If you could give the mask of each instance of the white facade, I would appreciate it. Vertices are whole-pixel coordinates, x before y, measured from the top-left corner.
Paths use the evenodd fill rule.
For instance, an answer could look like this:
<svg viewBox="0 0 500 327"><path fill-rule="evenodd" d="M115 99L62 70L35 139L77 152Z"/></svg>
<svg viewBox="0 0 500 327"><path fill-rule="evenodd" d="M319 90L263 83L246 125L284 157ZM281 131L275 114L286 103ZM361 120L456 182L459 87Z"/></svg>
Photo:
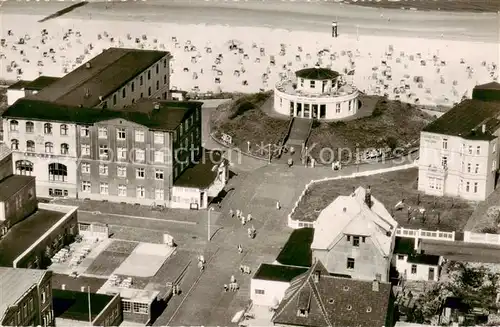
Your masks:
<svg viewBox="0 0 500 327"><path fill-rule="evenodd" d="M408 262L408 255L404 254L394 254L393 259L393 264L400 275L400 276L404 276L404 280L425 281L438 281L440 276L440 266L442 262L442 258L441 256L437 265L433 265L421 263Z"/></svg>
<svg viewBox="0 0 500 327"><path fill-rule="evenodd" d="M430 195L441 196L457 196L468 200L483 201L494 191L496 172L499 166L498 145L498 137L491 140L471 140L458 137L425 132L421 132L420 142L418 190Z"/></svg>
<svg viewBox="0 0 500 327"><path fill-rule="evenodd" d="M14 173L18 175L29 175L36 176L36 194L41 197L58 196L64 196L75 198L77 194L77 157L76 134L76 125L67 123L46 122L16 119L3 119L4 142L12 148L13 168Z"/></svg>
<svg viewBox="0 0 500 327"><path fill-rule="evenodd" d="M287 116L305 118L325 120L331 120L342 119L353 116L357 113L359 104L358 97L359 94L357 89L350 85L339 86L338 80L315 80L298 78L296 86L293 81L284 81L277 83L274 92L274 110L279 113Z"/></svg>
<svg viewBox="0 0 500 327"><path fill-rule="evenodd" d="M257 279L253 278L251 281L250 292L251 292L250 297L254 305L274 306L282 300L285 294L285 292L290 286L290 282L273 281L269 280Z"/></svg>

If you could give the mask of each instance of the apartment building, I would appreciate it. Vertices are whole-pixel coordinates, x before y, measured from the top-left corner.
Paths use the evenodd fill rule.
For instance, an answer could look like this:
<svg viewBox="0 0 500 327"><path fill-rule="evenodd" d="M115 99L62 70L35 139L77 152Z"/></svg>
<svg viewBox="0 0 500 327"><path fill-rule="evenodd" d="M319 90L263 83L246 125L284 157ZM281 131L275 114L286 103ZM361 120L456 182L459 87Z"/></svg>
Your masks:
<svg viewBox="0 0 500 327"><path fill-rule="evenodd" d="M82 132L77 122L87 123L78 117L79 113L73 108L94 108L118 110L131 105L142 98L168 99L169 95L170 76L169 67L171 56L168 52L130 49L110 48L60 79L46 78L36 84L36 80L28 84L37 86L37 91L29 94L27 98L22 98L14 103L3 115L3 130L2 141L10 146L13 152L13 165L16 174L36 176L37 192L40 197L77 197L80 184L77 174L78 157L79 151L76 145ZM43 115L55 109L59 115Z"/></svg>
<svg viewBox="0 0 500 327"><path fill-rule="evenodd" d="M52 271L0 267L0 326L54 326L54 317L52 307L52 290L51 281Z"/></svg>
<svg viewBox="0 0 500 327"><path fill-rule="evenodd" d="M500 83L489 83L488 84L476 86L473 92L473 99L463 101L445 114L424 128L420 137L420 149L418 189L427 194L438 196L457 196L466 200L483 201L494 191L500 159L498 152L500 129Z"/></svg>

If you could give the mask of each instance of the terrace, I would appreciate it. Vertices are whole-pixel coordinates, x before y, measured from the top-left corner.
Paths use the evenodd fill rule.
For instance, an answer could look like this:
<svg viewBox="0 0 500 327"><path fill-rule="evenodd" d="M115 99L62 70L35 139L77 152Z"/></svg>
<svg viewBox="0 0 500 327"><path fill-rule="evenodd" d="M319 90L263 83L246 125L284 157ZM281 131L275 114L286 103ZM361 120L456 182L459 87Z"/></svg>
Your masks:
<svg viewBox="0 0 500 327"><path fill-rule="evenodd" d="M296 90L296 83L290 80L285 81L281 81L276 84L276 89L281 92L291 95L295 96L299 96L311 98L334 97L346 96L358 92L357 88L351 85L346 85L342 86L337 89L332 88L332 89L320 94L313 94L305 92L301 90Z"/></svg>

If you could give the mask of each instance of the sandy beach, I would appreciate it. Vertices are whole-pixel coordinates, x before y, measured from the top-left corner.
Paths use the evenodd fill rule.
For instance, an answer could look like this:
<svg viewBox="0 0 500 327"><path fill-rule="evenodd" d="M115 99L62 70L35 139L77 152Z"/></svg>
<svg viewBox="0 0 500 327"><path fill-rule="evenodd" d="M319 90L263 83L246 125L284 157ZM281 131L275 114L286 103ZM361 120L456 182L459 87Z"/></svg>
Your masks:
<svg viewBox="0 0 500 327"><path fill-rule="evenodd" d="M369 94L378 94L408 102L433 105L451 105L470 95L470 89L477 84L487 82L498 77L499 48L498 43L498 18L496 14L425 12L360 7L331 3L235 2L219 2L164 0L150 0L146 2L91 3L76 9L59 18L39 23L38 21L64 7L59 3L27 3L3 2L1 20L2 26L1 79L31 79L43 75L61 76L108 47L133 47L171 51L174 57L172 64L172 85L176 88L194 92L221 91L254 92L273 88L275 83L292 75L295 70L316 65L330 67L343 73L353 72L353 82L361 90ZM339 38L331 38L331 20L339 21Z"/></svg>

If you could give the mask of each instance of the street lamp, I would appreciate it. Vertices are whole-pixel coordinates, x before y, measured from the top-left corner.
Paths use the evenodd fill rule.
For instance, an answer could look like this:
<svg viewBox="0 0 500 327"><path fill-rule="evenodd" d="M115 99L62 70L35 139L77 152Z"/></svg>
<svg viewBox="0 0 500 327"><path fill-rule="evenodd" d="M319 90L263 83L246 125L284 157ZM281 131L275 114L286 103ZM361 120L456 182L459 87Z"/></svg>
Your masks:
<svg viewBox="0 0 500 327"><path fill-rule="evenodd" d="M250 143L252 142L248 141L247 142L247 152L250 153Z"/></svg>
<svg viewBox="0 0 500 327"><path fill-rule="evenodd" d="M214 209L213 207L210 207L207 212L208 217L207 224L207 241L210 241L211 239L211 211L215 210Z"/></svg>

